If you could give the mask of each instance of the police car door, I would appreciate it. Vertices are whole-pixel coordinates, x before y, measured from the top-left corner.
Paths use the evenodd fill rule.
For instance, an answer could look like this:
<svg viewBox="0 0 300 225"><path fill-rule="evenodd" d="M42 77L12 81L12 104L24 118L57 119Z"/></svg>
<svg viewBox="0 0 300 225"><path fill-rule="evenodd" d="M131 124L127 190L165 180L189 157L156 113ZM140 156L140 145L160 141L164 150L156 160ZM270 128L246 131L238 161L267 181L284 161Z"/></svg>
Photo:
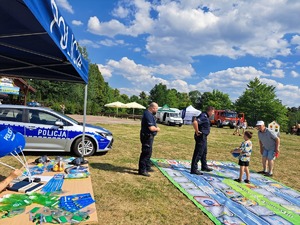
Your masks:
<svg viewBox="0 0 300 225"><path fill-rule="evenodd" d="M34 109L29 109L29 122L25 128L26 141L27 141L26 145L26 149L33 151L45 150L50 151L48 150L55 151L64 151L66 144L68 136L68 132L63 127L55 126L55 122L62 119L52 113L32 108Z"/></svg>

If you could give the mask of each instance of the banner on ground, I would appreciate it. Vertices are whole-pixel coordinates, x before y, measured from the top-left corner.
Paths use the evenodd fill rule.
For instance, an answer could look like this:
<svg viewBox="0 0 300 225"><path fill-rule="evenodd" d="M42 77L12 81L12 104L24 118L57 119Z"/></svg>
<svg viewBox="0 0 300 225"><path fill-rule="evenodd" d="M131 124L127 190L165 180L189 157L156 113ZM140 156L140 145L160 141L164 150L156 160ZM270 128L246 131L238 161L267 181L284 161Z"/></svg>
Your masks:
<svg viewBox="0 0 300 225"><path fill-rule="evenodd" d="M208 162L209 166L213 168L213 172L205 173L201 176L190 173L190 162L182 160L152 159L153 162L165 176L216 224L237 225L237 224L258 225L276 225L280 224L285 225L300 224L300 193L272 179L256 173L251 172L251 183L249 184L232 181L239 177L239 167L236 163L228 162L212 161Z"/></svg>

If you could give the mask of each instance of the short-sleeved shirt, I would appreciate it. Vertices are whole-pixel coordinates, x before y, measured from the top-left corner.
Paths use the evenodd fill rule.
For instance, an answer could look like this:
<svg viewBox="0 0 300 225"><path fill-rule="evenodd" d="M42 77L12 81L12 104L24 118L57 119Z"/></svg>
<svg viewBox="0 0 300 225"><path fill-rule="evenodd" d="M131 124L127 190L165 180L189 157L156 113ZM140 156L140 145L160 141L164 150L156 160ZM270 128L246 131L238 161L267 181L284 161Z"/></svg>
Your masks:
<svg viewBox="0 0 300 225"><path fill-rule="evenodd" d="M149 127L154 126L156 127L156 120L154 116L149 110L145 110L142 117L141 126L141 131L142 133L156 135L157 132L153 132L149 130Z"/></svg>
<svg viewBox="0 0 300 225"><path fill-rule="evenodd" d="M198 123L198 127L199 131L201 131L203 134L208 135L209 135L210 131L210 122L209 117L207 113L208 112L202 112L200 115L195 118L196 119Z"/></svg>
<svg viewBox="0 0 300 225"><path fill-rule="evenodd" d="M264 149L269 150L275 150L276 146L276 139L278 138L276 134L272 131L267 128L266 127L265 132L258 131L258 137L262 144Z"/></svg>
<svg viewBox="0 0 300 225"><path fill-rule="evenodd" d="M250 161L250 157L252 152L252 142L249 140L247 141L242 142L241 146L240 147L242 151L239 157L240 160L244 162L248 162Z"/></svg>

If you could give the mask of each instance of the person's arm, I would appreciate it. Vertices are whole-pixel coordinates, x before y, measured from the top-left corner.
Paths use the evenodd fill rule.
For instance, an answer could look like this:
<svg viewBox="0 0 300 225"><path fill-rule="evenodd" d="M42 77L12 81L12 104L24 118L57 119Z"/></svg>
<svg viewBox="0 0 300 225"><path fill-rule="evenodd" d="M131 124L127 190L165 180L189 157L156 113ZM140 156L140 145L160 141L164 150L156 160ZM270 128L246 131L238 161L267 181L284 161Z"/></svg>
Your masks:
<svg viewBox="0 0 300 225"><path fill-rule="evenodd" d="M197 119L194 119L193 122L193 127L195 131L195 133L198 137L201 133L199 130Z"/></svg>
<svg viewBox="0 0 300 225"><path fill-rule="evenodd" d="M152 132L159 132L160 130L160 128L155 126L151 126L147 128Z"/></svg>
<svg viewBox="0 0 300 225"><path fill-rule="evenodd" d="M10 175L4 180L1 182L0 183L0 192L4 190L10 183L12 180L16 178L22 174L22 171L21 171L17 169L13 171L12 171Z"/></svg>
<svg viewBox="0 0 300 225"><path fill-rule="evenodd" d="M278 136L275 140L275 152L279 152L280 140L280 139Z"/></svg>
<svg viewBox="0 0 300 225"><path fill-rule="evenodd" d="M259 140L260 152L262 156L263 153L263 146L261 141Z"/></svg>

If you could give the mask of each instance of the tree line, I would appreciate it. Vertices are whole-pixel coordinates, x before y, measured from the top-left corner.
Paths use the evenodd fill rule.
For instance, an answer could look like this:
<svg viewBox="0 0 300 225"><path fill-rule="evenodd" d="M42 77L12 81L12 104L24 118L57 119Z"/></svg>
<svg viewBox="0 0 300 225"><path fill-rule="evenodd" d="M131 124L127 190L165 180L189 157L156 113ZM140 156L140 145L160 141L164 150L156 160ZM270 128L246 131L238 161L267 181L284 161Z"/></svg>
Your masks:
<svg viewBox="0 0 300 225"><path fill-rule="evenodd" d="M256 120L263 120L268 123L276 120L285 131L293 125L300 122L300 107L286 108L277 97L274 86L265 84L256 78L248 83L247 87L234 103L230 100L229 95L218 90L214 90L211 92L202 92L195 90L185 93L178 92L176 89L168 89L167 86L161 83L156 85L150 90L149 95L143 91L138 95L129 96L121 94L119 90L111 87L104 79L96 64L90 63L88 89L87 114L96 115L106 113L114 113L115 109L103 106L109 102L120 101L126 103L134 101L146 106L153 101L157 102L160 107L166 104L174 108L182 109L192 104L197 109L204 111L207 106L212 106L218 109L227 109L234 110L238 112L244 112L249 125L255 125ZM83 114L84 98L84 84L39 80L28 80L27 82L38 90L34 95L29 96L29 100L33 99L40 102L44 105L52 108L60 112L60 105L64 104L66 108L64 113L71 114ZM131 113L131 109L119 109L119 113ZM135 110L135 114L141 114L142 110Z"/></svg>

